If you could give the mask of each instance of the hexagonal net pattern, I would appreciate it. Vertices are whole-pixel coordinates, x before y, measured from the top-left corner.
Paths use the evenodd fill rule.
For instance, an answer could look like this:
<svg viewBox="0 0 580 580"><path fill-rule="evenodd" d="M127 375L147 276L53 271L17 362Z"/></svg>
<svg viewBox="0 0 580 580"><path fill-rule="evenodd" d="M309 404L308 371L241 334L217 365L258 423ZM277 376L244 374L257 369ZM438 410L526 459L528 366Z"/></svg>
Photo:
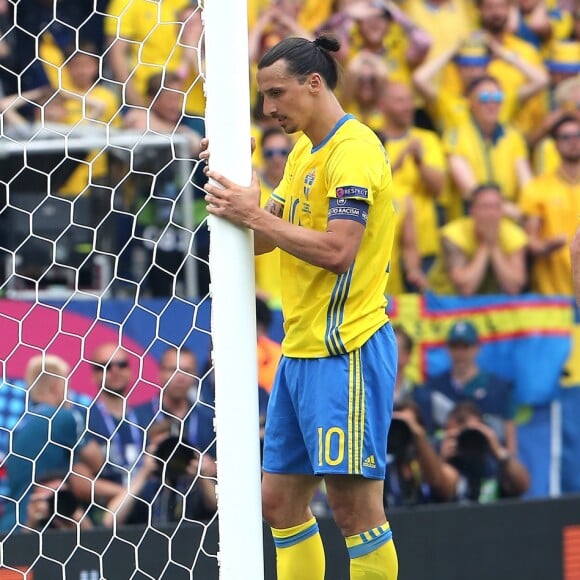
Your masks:
<svg viewBox="0 0 580 580"><path fill-rule="evenodd" d="M189 0L57 0L0 1L0 360L2 372L0 395L0 578L168 578L211 577L209 570L217 569L212 523L216 516L213 371L210 359L208 240L203 192L204 176L198 156L205 111L202 8Z"/></svg>

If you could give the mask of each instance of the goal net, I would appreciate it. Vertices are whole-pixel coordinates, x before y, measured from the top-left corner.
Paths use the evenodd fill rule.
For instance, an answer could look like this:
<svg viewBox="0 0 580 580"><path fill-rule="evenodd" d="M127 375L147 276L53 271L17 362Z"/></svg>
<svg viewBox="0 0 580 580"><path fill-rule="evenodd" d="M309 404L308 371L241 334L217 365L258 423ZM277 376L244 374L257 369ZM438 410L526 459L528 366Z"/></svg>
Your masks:
<svg viewBox="0 0 580 580"><path fill-rule="evenodd" d="M232 62L234 75L220 65L223 55L210 55L208 17L213 10L230 10L240 39L247 39L244 2L214 0L211 10L189 0L0 1L0 366L0 578L218 578L258 578L262 566L259 491L257 391L255 375L255 335L253 275L249 234L218 221L209 224L204 208L204 173L197 154L208 121L213 160L227 166L228 150L219 143L249 138L206 117L206 73L213 59L225 79L215 75L233 99L232 82L248 63ZM248 540L232 551L236 500L252 499L237 515L253 520ZM243 345L232 354L230 334ZM248 576L233 573L240 560ZM240 457L244 445L249 446L249 461Z"/></svg>

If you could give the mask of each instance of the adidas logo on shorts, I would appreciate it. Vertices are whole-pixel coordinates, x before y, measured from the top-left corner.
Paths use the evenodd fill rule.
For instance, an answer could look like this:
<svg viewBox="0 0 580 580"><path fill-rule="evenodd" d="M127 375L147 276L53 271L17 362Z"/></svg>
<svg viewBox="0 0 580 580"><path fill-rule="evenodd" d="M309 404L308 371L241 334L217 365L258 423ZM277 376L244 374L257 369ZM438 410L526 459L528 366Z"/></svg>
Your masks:
<svg viewBox="0 0 580 580"><path fill-rule="evenodd" d="M368 456L363 462L363 467L372 468L372 469L376 468L375 456L373 455Z"/></svg>

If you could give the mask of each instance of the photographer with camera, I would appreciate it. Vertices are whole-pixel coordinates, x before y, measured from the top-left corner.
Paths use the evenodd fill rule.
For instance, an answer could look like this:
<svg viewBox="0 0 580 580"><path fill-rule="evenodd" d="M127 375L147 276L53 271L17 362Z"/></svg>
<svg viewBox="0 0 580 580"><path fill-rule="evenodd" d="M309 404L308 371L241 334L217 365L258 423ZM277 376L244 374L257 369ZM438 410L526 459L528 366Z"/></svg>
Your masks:
<svg viewBox="0 0 580 580"><path fill-rule="evenodd" d="M395 404L394 411L388 438L388 450L389 466L384 491L384 503L389 506L409 506L432 502L452 501L454 497L459 475L455 469L440 458L430 440L424 427L418 405L412 401L406 400Z"/></svg>
<svg viewBox="0 0 580 580"><path fill-rule="evenodd" d="M527 470L499 440L494 430L485 423L481 413L476 404L471 401L465 401L457 404L448 417L440 450L441 458L456 469L459 475L456 488L456 497L458 501L468 501L487 503L506 497L518 497L527 491L530 482Z"/></svg>
<svg viewBox="0 0 580 580"><path fill-rule="evenodd" d="M37 480L28 501L26 512L25 531L48 529L76 529L79 524L82 529L89 529L93 527L92 521L88 517L84 517L85 511L73 491L68 481L66 472L54 471L56 472L48 472Z"/></svg>
<svg viewBox="0 0 580 580"><path fill-rule="evenodd" d="M437 432L445 427L449 414L458 402L471 401L475 403L485 419L486 424L493 428L498 439L513 456L517 455L517 437L514 419L516 409L513 390L513 383L479 366L478 361L481 345L478 332L474 324L467 320L459 320L452 325L448 333L446 344L451 365L449 369L441 373L428 376L423 386L415 389L413 393L414 400L419 404L429 435L434 436Z"/></svg>
<svg viewBox="0 0 580 580"><path fill-rule="evenodd" d="M217 471L215 462L208 453L201 453L192 447L188 441L172 435L172 422L166 419L153 423L148 432L148 445L137 468L130 473L128 488L110 501L103 519L103 525L110 527L127 524L149 524L157 526L185 519L189 521L209 520L217 511L217 501L215 489Z"/></svg>

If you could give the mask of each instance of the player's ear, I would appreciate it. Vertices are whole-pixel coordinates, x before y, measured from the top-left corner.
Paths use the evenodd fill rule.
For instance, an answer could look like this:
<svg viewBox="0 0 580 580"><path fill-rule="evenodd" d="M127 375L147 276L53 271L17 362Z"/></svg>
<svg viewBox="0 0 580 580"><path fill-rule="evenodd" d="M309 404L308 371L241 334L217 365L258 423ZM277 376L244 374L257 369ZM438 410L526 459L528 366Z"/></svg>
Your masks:
<svg viewBox="0 0 580 580"><path fill-rule="evenodd" d="M311 74L308 83L310 92L313 94L316 94L320 92L324 84L320 74L315 72Z"/></svg>

